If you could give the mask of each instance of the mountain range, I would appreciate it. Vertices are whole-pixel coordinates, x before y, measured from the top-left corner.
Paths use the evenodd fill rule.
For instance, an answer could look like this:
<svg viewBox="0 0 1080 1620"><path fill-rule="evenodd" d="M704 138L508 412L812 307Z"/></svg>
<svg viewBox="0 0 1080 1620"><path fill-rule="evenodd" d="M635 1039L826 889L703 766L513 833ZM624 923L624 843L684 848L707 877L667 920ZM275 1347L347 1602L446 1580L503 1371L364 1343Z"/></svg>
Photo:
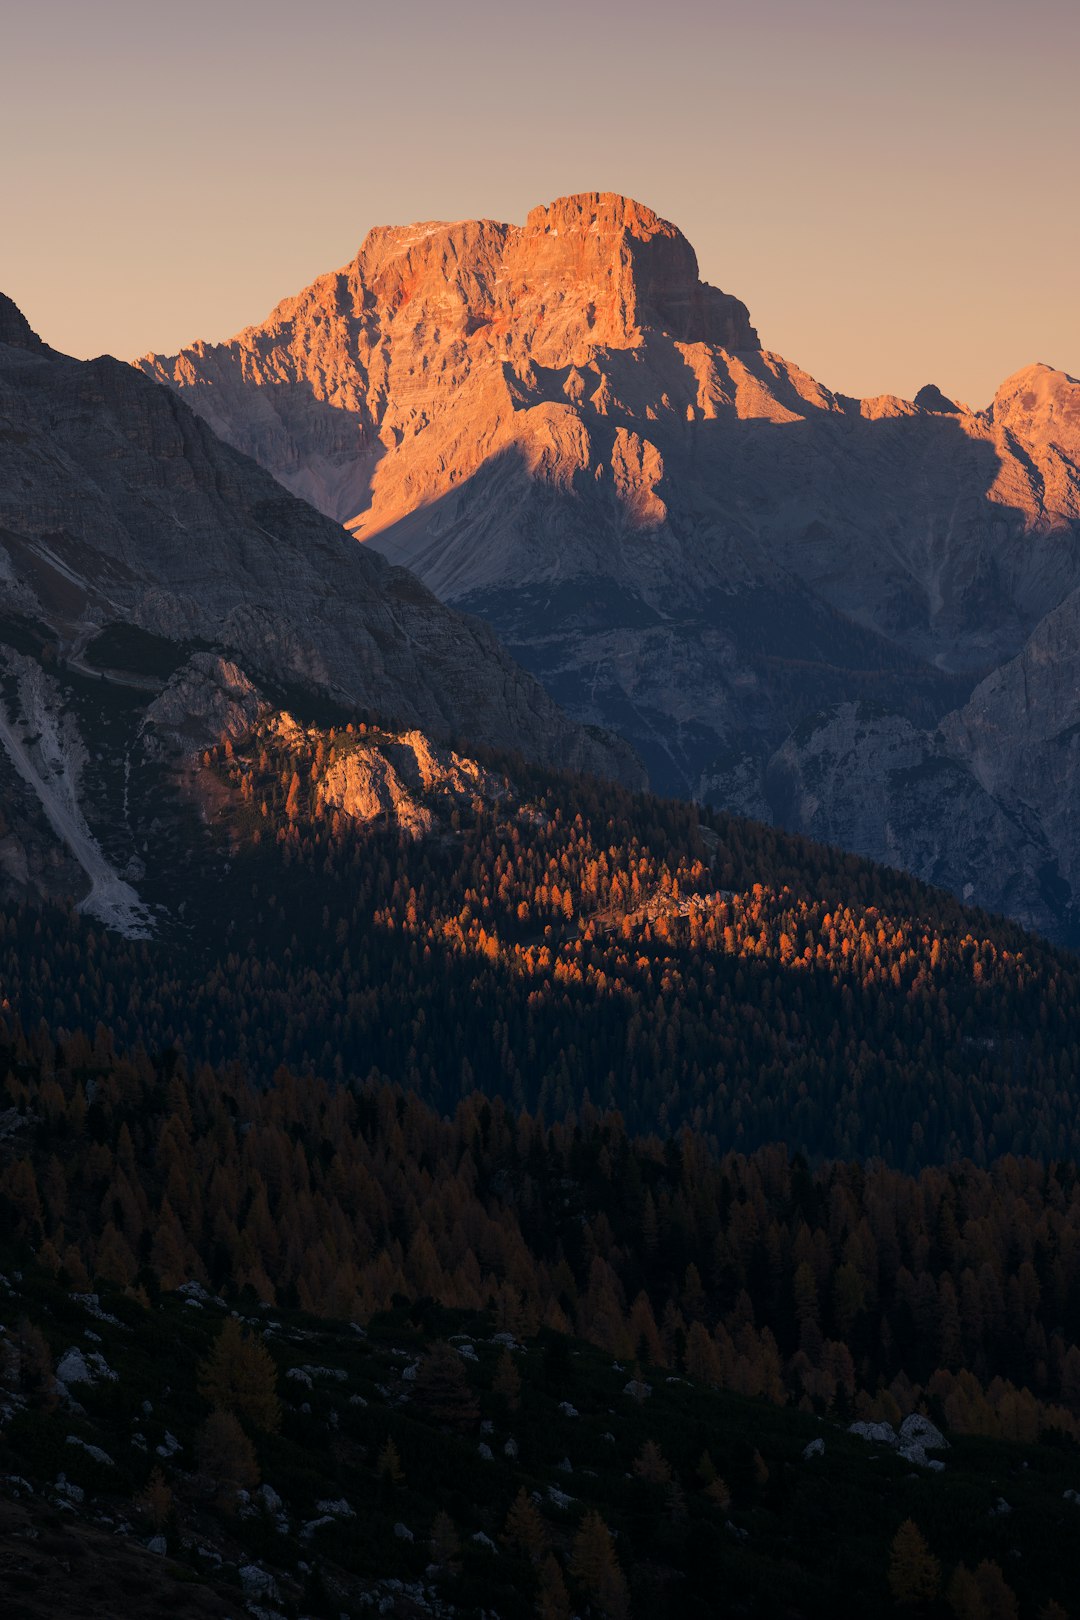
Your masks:
<svg viewBox="0 0 1080 1620"><path fill-rule="evenodd" d="M169 385L225 440L394 564L407 566L443 601L484 619L575 721L621 733L645 763L655 790L703 798L899 866L1060 939L1077 938L1080 840L1071 812L1080 711L1075 661L1080 635L1080 382L1039 363L1006 380L987 409L971 410L929 384L910 402L888 395L860 401L829 390L761 343L744 304L701 281L693 248L674 226L624 196L586 192L531 211L523 227L482 220L373 229L350 264L320 279L231 340L136 362L149 377Z"/></svg>

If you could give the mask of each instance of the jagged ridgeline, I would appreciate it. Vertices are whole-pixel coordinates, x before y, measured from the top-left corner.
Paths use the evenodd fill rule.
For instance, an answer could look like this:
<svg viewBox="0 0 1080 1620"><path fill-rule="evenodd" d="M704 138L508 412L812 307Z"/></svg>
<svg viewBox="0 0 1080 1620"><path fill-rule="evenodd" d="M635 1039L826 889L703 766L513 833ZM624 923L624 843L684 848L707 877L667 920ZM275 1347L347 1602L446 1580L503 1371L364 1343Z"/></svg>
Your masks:
<svg viewBox="0 0 1080 1620"><path fill-rule="evenodd" d="M8 1007L25 1028L91 1029L102 1018L123 1047L182 1051L188 1063L238 1061L258 1084L282 1066L332 1082L392 1080L444 1111L476 1089L557 1120L586 1101L619 1110L631 1131L666 1134L686 1123L718 1151L780 1141L811 1156L879 1156L904 1169L965 1156L985 1165L1005 1151L1068 1158L1080 1148L1073 1093L1080 984L1074 959L907 877L757 825L505 758L431 746L422 735L355 723L321 728L275 712L241 737L203 751L184 774L171 847L177 863L149 866L139 891L159 920L157 938L128 941L58 909L10 908L4 918L0 965Z"/></svg>

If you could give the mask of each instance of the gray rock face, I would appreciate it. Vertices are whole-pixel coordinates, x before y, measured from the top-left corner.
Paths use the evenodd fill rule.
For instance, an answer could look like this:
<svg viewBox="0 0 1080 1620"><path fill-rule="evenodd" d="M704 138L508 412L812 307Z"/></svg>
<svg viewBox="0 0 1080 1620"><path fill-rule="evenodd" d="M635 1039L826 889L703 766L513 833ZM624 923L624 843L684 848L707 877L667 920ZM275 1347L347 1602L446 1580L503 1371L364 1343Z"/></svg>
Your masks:
<svg viewBox="0 0 1080 1620"><path fill-rule="evenodd" d="M898 1443L896 1432L891 1424L884 1421L858 1421L849 1425L848 1432L868 1441L895 1447Z"/></svg>
<svg viewBox="0 0 1080 1620"><path fill-rule="evenodd" d="M901 1423L898 1440L901 1455L921 1466L928 1466L927 1452L948 1449L949 1444L939 1429L923 1414L911 1413Z"/></svg>
<svg viewBox="0 0 1080 1620"><path fill-rule="evenodd" d="M981 681L964 707L946 718L941 729L948 744L990 794L1021 818L1037 827L1053 860L1053 872L1069 902L1075 937L1077 897L1080 893L1080 824L1074 812L1080 784L1080 592L1074 592L1040 623L1018 656Z"/></svg>
<svg viewBox="0 0 1080 1620"><path fill-rule="evenodd" d="M1071 938L1077 922L1071 887L1074 867L1069 824L1058 825L1052 811L1041 816L1035 800L1040 788L1050 796L1069 791L1067 771L1056 784L1041 764L1039 785L996 782L964 723L971 705L947 718L934 730L922 730L896 714L864 704L844 704L796 728L768 760L761 775L720 762L702 776L701 797L914 874L992 912L1003 913L1053 937Z"/></svg>
<svg viewBox="0 0 1080 1620"><path fill-rule="evenodd" d="M944 1465L929 1460L927 1452L948 1449L948 1442L938 1428L922 1414L912 1413L903 1420L898 1433L889 1422L879 1421L875 1422L859 1421L849 1425L848 1432L866 1440L895 1450L903 1459L920 1467L939 1469Z"/></svg>
<svg viewBox="0 0 1080 1620"><path fill-rule="evenodd" d="M234 741L246 734L271 709L256 686L235 663L218 655L200 652L193 654L169 680L161 692L146 708L146 720L162 735L181 748L192 748L218 742L225 736Z"/></svg>
<svg viewBox="0 0 1080 1620"><path fill-rule="evenodd" d="M0 675L0 796L7 826L0 847L0 884L10 892L78 896L82 909L133 937L152 933L156 925L135 887L145 872L146 832L130 823L132 772L243 733L298 694L344 706L440 740L462 737L512 750L549 765L597 771L639 786L645 775L627 746L570 720L499 644L489 627L442 605L413 575L356 544L341 527L293 497L251 461L220 441L174 394L112 359L82 363L55 353L36 337L13 304L0 296Z"/></svg>
<svg viewBox="0 0 1080 1620"><path fill-rule="evenodd" d="M1041 364L1008 378L986 410L970 410L928 384L913 403L886 396L860 402L832 392L760 344L743 305L699 281L692 249L676 229L627 199L584 194L532 212L524 227L477 221L372 231L354 259L231 340L137 362L178 392L226 438L388 557L415 570L440 597L483 617L576 719L616 730L635 746L657 789L710 798L888 859L1061 937L1070 937L1080 833L1070 830L1069 673L1045 667L1071 646L1072 593L1080 589L1080 382ZM853 746L847 740L854 705L888 711ZM1039 688L1037 715L1025 708L1024 678Z"/></svg>
<svg viewBox="0 0 1080 1620"><path fill-rule="evenodd" d="M82 1352L77 1347L73 1347L66 1352L57 1365L56 1374L65 1384L80 1383L91 1383L94 1378Z"/></svg>
<svg viewBox="0 0 1080 1620"><path fill-rule="evenodd" d="M558 710L536 682L511 661L487 627L443 607L412 575L352 543L339 527L288 494L249 460L218 440L178 397L110 358L81 363L56 354L36 340L11 301L0 299L0 570L8 609L36 618L55 634L60 656L77 658L104 625L124 625L174 640L202 641L233 656L244 678L294 682L439 736L462 734L551 763L573 764L634 779L639 772L626 750L587 733Z"/></svg>

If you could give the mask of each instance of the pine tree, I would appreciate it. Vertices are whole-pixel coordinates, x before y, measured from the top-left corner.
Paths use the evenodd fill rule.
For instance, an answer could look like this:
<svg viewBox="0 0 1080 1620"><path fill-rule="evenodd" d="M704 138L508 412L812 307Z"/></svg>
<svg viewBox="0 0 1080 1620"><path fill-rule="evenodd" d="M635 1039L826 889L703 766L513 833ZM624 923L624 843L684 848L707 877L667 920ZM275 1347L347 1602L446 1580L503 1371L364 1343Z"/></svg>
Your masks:
<svg viewBox="0 0 1080 1620"><path fill-rule="evenodd" d="M706 1493L717 1508L722 1512L726 1513L731 1509L732 1497L730 1489L724 1480L717 1474L705 1487Z"/></svg>
<svg viewBox="0 0 1080 1620"><path fill-rule="evenodd" d="M438 1341L423 1359L415 1381L414 1396L417 1407L434 1421L465 1433L475 1426L479 1418L479 1407L463 1366L462 1359L450 1344Z"/></svg>
<svg viewBox="0 0 1080 1620"><path fill-rule="evenodd" d="M977 1588L974 1575L965 1565L961 1564L956 1567L949 1581L946 1595L950 1607L957 1620L984 1620L981 1598Z"/></svg>
<svg viewBox="0 0 1080 1620"><path fill-rule="evenodd" d="M461 1543L452 1520L448 1513L440 1509L433 1522L431 1537L431 1547L434 1563L449 1573L456 1573L461 1568Z"/></svg>
<svg viewBox="0 0 1080 1620"><path fill-rule="evenodd" d="M540 1573L540 1589L536 1607L539 1620L571 1620L572 1609L562 1571L554 1555L549 1552L544 1558Z"/></svg>
<svg viewBox="0 0 1080 1620"><path fill-rule="evenodd" d="M535 1564L541 1562L549 1547L548 1533L540 1512L523 1486L510 1507L504 1526L502 1539L511 1550Z"/></svg>
<svg viewBox="0 0 1080 1620"><path fill-rule="evenodd" d="M14 1340L16 1363L14 1369L20 1387L48 1410L52 1410L58 1403L58 1398L52 1358L46 1338L39 1328L24 1316L19 1321Z"/></svg>
<svg viewBox="0 0 1080 1620"><path fill-rule="evenodd" d="M926 1605L936 1597L940 1589L941 1571L939 1562L931 1553L925 1539L913 1521L909 1519L901 1525L891 1543L888 1573L889 1588L894 1598L900 1604Z"/></svg>
<svg viewBox="0 0 1080 1620"><path fill-rule="evenodd" d="M299 800L301 785L299 774L294 770L290 780L285 807L286 818L291 822L295 822L299 816Z"/></svg>
<svg viewBox="0 0 1080 1620"><path fill-rule="evenodd" d="M688 1332L685 1359L686 1372L695 1381L715 1386L721 1384L722 1370L719 1353L714 1340L702 1322L694 1320Z"/></svg>
<svg viewBox="0 0 1080 1620"><path fill-rule="evenodd" d="M150 1524L156 1533L162 1531L173 1511L173 1494L160 1467L155 1467L144 1489L134 1500L134 1507Z"/></svg>
<svg viewBox="0 0 1080 1620"><path fill-rule="evenodd" d="M213 1412L197 1433L197 1452L203 1475L216 1491L220 1507L226 1511L235 1507L238 1492L255 1490L259 1483L260 1475L255 1449L234 1414L218 1409Z"/></svg>
<svg viewBox="0 0 1080 1620"><path fill-rule="evenodd" d="M275 1432L280 1425L281 1409L276 1391L277 1371L272 1357L261 1340L245 1334L238 1318L229 1317L224 1320L221 1332L210 1352L197 1369L197 1386L200 1394L218 1411L236 1413L258 1431Z"/></svg>
<svg viewBox="0 0 1080 1620"><path fill-rule="evenodd" d="M1006 1581L1000 1567L996 1562L985 1560L978 1565L974 1573L974 1583L982 1604L981 1615L984 1620L1018 1620L1019 1610L1016 1597Z"/></svg>
<svg viewBox="0 0 1080 1620"><path fill-rule="evenodd" d="M571 1570L574 1577L606 1620L627 1620L629 1613L629 1599L625 1577L619 1564L611 1532L598 1512L590 1510L585 1516L574 1542Z"/></svg>
<svg viewBox="0 0 1080 1620"><path fill-rule="evenodd" d="M641 1451L633 1464L633 1472L640 1479L649 1484L665 1485L671 1482L672 1472L670 1465L664 1457L658 1445L653 1440L646 1440Z"/></svg>

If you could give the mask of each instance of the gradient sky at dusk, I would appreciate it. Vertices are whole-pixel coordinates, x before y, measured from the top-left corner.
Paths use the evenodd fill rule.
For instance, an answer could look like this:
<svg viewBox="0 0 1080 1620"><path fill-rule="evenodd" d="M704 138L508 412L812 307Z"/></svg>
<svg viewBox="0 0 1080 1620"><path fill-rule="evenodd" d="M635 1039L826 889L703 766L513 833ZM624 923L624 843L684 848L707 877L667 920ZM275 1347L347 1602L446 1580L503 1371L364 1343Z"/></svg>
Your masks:
<svg viewBox="0 0 1080 1620"><path fill-rule="evenodd" d="M93 0L44 0L5 8L0 283L53 346L80 355L174 350L194 338L223 339L323 272L347 261L371 224L481 216L523 221L528 208L569 191L624 190L678 224L697 248L703 277L746 300L764 342L843 392L911 394L928 379L973 405L984 405L1005 375L1038 359L1080 375L1080 139L1076 117L1080 16L1078 0L926 0L545 0L426 0L374 6L355 0Z"/></svg>

